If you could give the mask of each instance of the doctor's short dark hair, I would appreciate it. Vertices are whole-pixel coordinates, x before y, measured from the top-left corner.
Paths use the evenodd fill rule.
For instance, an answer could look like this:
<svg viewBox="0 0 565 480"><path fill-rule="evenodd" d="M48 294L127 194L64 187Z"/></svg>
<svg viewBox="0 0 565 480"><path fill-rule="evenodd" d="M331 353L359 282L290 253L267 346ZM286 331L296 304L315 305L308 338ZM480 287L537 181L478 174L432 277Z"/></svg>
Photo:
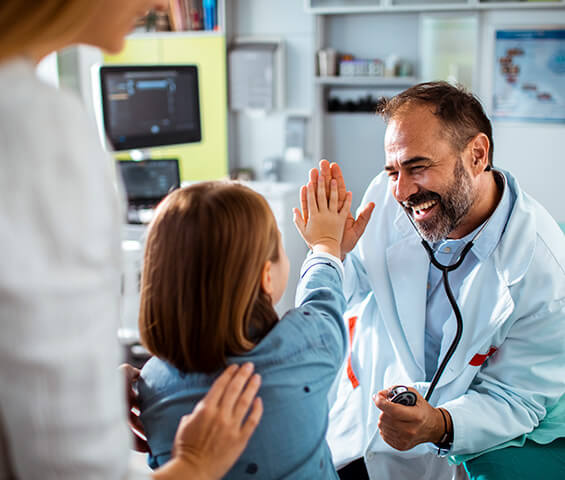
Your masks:
<svg viewBox="0 0 565 480"><path fill-rule="evenodd" d="M452 140L454 146L458 151L462 151L473 137L479 133L484 133L488 138L490 145L488 157L489 166L493 166L493 151L494 147L491 123L484 111L480 102L476 97L461 86L454 86L446 82L434 82L422 83L414 86L389 99L383 97L378 101L376 113L380 115L387 121L406 106L413 104L429 104L435 107L434 113L446 128Z"/></svg>

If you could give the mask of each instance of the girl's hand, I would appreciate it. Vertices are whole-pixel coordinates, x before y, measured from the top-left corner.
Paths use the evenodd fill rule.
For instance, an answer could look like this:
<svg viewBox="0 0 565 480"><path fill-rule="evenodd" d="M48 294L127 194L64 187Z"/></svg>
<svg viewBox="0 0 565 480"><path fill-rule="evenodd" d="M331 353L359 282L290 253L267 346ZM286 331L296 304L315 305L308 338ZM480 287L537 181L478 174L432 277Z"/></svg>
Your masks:
<svg viewBox="0 0 565 480"><path fill-rule="evenodd" d="M341 245L345 222L349 214L352 198L351 192L347 192L343 204L340 209L338 198L338 187L336 179L332 179L329 183L330 193L326 194L326 183L322 181L314 182L310 181L307 186L303 186L301 190L301 197L306 199L306 205L303 205L305 215L298 209L294 208L294 222L300 234L311 249L315 252L325 252L341 258Z"/></svg>
<svg viewBox="0 0 565 480"><path fill-rule="evenodd" d="M346 220L341 243L341 260L343 261L346 255L353 249L364 232L367 225L371 217L375 204L370 201L364 208L359 210L357 220L350 212ZM314 184L314 188L317 188L318 180L325 182L326 190L329 194L331 178L336 179L338 190L338 203L339 209L343 205L347 192L343 175L340 168L337 163L330 163L325 159L320 161L319 166L319 171L314 168L309 171L309 181ZM302 188L300 198L303 216L307 223L308 220L307 188Z"/></svg>

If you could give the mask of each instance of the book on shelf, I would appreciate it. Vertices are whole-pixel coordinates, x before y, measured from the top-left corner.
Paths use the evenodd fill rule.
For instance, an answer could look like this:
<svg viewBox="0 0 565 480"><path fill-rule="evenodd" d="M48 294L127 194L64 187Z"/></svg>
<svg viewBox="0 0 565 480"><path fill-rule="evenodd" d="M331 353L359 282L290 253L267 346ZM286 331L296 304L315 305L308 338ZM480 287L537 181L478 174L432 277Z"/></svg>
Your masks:
<svg viewBox="0 0 565 480"><path fill-rule="evenodd" d="M189 9L189 16L191 24L191 30L203 30L203 6L201 0L189 0L190 4Z"/></svg>
<svg viewBox="0 0 565 480"><path fill-rule="evenodd" d="M217 30L216 0L169 0L169 15L171 30L174 31L207 30Z"/></svg>

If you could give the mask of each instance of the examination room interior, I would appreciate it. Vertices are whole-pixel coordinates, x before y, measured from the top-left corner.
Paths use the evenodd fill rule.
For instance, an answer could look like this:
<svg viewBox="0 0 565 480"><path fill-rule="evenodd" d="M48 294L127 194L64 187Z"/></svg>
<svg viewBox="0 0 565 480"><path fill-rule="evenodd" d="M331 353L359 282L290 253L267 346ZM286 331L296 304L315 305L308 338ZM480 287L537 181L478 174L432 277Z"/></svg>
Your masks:
<svg viewBox="0 0 565 480"><path fill-rule="evenodd" d="M139 366L146 358L146 352L138 343L139 278L142 266L144 235L156 205L169 188L200 181L237 177L265 196L278 222L290 263L289 286L277 308L279 315L292 308L299 270L308 250L293 225L292 208L299 206L299 188L307 181L308 172L323 158L340 164L348 187L353 193L353 208L357 208L370 181L384 167L384 121L373 112L376 98L391 96L419 82L439 80L462 84L478 96L493 124L495 145L494 166L511 171L523 188L544 206L565 231L565 204L563 190L565 175L565 82L549 82L547 62L537 62L532 50L508 53L512 32L533 32L531 39L542 58L547 32L565 32L565 0L528 1L416 0L217 0L214 24L191 25L176 18L150 17L129 36L121 54L107 55L92 47L78 46L47 57L37 68L47 82L76 91L98 128L104 148L118 147L114 155L124 176L128 207L122 226L123 266L121 324L118 335L130 362ZM119 148L119 142L137 126L111 129L118 112L112 102L121 94L112 88L137 68L158 78L160 66L191 66L191 93L197 124L189 140L164 139L153 146L134 141ZM557 70L565 71L565 36L559 38L562 58ZM518 51L527 41L523 36L515 41Z"/></svg>

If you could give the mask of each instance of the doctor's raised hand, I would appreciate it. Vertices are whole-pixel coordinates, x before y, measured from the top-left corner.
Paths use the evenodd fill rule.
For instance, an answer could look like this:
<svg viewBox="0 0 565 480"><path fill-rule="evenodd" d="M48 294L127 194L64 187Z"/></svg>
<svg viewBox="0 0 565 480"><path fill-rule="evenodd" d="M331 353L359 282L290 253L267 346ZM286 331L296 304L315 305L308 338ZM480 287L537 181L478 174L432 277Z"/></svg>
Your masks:
<svg viewBox="0 0 565 480"><path fill-rule="evenodd" d="M309 183L317 190L318 183L324 184L327 195L330 196L330 186L332 180L336 180L338 204L339 208L343 207L348 192L347 191L343 175L339 166L337 163L331 163L324 159L319 162L319 171L315 168L310 170L309 175ZM372 201L363 208L358 211L357 219L351 214L349 206L340 246L340 253L339 257L344 260L346 254L350 252L355 246L365 230L375 205ZM304 220L308 221L309 211L307 201L307 186L303 186L300 193L301 201L301 206L304 216Z"/></svg>

